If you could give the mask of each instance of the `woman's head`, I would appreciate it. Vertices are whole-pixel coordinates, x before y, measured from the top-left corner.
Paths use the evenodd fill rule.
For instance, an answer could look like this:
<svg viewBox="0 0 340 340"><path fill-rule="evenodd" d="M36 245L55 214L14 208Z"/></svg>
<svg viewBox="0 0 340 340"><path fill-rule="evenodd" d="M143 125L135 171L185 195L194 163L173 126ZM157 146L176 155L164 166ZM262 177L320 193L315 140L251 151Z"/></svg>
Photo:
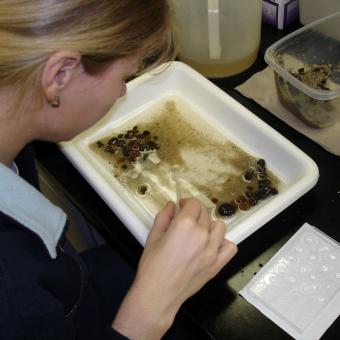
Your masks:
<svg viewBox="0 0 340 340"><path fill-rule="evenodd" d="M105 70L108 65L113 61L124 57L139 56L141 70L169 59L173 58L173 45L171 23L167 0L15 0L0 0L0 89L8 88L16 90L19 97L24 99L23 103L42 98L42 90L40 86L41 74L45 63L53 53L62 50L73 50L79 53L85 71L91 74L97 74Z"/></svg>

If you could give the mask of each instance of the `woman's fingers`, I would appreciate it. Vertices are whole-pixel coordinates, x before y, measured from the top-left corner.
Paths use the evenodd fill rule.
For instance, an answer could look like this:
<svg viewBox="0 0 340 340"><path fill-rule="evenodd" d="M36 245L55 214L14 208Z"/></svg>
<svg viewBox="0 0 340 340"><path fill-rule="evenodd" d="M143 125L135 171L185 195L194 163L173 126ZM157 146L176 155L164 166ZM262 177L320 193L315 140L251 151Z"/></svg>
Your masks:
<svg viewBox="0 0 340 340"><path fill-rule="evenodd" d="M212 277L216 275L232 258L237 252L237 246L232 242L226 239L225 238L225 234L227 229L225 223L220 220L215 220L210 222L210 235L209 246L211 249L212 253L216 254L216 256L213 264L211 267L211 271Z"/></svg>
<svg viewBox="0 0 340 340"><path fill-rule="evenodd" d="M216 275L230 260L234 257L238 250L236 244L226 239L224 239L219 249L215 263L212 269L214 271L213 275Z"/></svg>
<svg viewBox="0 0 340 340"><path fill-rule="evenodd" d="M183 208L184 204L190 199L188 198L181 198L179 202L180 208Z"/></svg>
<svg viewBox="0 0 340 340"><path fill-rule="evenodd" d="M179 214L189 216L194 219L199 226L203 228L209 228L210 222L210 217L206 210L200 201L194 198L189 198L191 199L182 199L181 202L180 207L181 205L181 210Z"/></svg>
<svg viewBox="0 0 340 340"><path fill-rule="evenodd" d="M201 202L194 198L189 198L187 199L182 199L180 203L181 210L180 211L178 214L179 215L183 215L190 216L197 221L201 213L202 207Z"/></svg>
<svg viewBox="0 0 340 340"><path fill-rule="evenodd" d="M223 268L223 266L237 253L237 248L235 244L225 239L226 226L224 222L220 220L210 221L210 217L200 201L194 198L186 199L181 201L181 209L174 221L175 213L175 205L173 202L169 202L163 210L156 216L153 228L152 229L149 234L148 240L155 241L164 235L171 224L175 222L178 226L182 226L189 221L189 225L196 227L185 230L189 230L193 233L191 238L194 238L195 228L205 230L207 238L205 239L208 241L202 249L200 250L204 252L207 251L213 256L211 266L208 271L213 275L214 275ZM182 234L183 229L179 227L174 235L179 233L183 235L179 238L183 241L184 234Z"/></svg>
<svg viewBox="0 0 340 340"><path fill-rule="evenodd" d="M200 214L197 220L197 222L200 227L206 229L208 233L209 232L210 226L210 217L206 210L202 207Z"/></svg>
<svg viewBox="0 0 340 340"><path fill-rule="evenodd" d="M226 226L224 222L220 220L215 220L210 222L210 242L211 246L216 253L217 254L224 240L225 235L226 231Z"/></svg>
<svg viewBox="0 0 340 340"><path fill-rule="evenodd" d="M167 230L174 216L175 212L175 204L172 202L168 202L164 208L156 215L153 227L150 232L148 238L149 239L153 239L160 236L162 234Z"/></svg>

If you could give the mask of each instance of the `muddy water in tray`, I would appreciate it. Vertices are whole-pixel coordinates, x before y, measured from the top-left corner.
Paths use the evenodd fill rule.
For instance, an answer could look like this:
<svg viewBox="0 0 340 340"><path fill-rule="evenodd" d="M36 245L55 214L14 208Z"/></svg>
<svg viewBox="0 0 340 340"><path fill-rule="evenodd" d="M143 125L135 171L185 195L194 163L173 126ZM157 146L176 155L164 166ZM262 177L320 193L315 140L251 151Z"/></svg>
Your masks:
<svg viewBox="0 0 340 340"><path fill-rule="evenodd" d="M117 129L110 134L97 141L90 146L112 169L112 173L142 204L150 213L155 214L170 200L176 201L176 186L173 169L176 169L182 198L193 196L200 199L214 218L232 219L239 214L250 211L262 201L278 193L279 180L268 170L264 159L256 159L231 142L205 120L192 111L191 107L178 98L171 98L152 107Z"/></svg>

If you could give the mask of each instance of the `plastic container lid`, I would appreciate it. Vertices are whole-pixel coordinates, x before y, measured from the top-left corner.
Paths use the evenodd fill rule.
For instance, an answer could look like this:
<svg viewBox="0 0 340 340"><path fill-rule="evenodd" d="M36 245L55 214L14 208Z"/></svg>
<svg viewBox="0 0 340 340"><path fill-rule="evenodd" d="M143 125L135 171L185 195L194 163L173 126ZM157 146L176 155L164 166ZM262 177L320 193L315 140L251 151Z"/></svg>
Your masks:
<svg viewBox="0 0 340 340"><path fill-rule="evenodd" d="M340 12L331 15L316 21L302 28L297 30L276 42L267 49L264 57L266 62L281 76L297 88L307 95L318 100L329 100L340 96ZM303 83L290 73L295 72L302 68L311 65L329 65L331 69L331 73L329 79L331 86L327 89L314 88ZM281 64L280 60L284 57L289 57L290 65Z"/></svg>

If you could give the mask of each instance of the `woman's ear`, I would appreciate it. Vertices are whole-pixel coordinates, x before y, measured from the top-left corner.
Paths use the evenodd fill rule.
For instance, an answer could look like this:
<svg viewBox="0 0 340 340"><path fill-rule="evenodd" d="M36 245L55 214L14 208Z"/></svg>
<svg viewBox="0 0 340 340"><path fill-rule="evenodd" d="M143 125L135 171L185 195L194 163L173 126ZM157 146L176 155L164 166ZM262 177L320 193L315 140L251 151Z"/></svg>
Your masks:
<svg viewBox="0 0 340 340"><path fill-rule="evenodd" d="M41 78L42 84L43 92L47 101L51 102L57 97L59 97L62 90L64 88L72 81L73 77L77 75L79 71L82 66L81 61L81 57L79 52L68 50L63 50L65 51L60 51L53 54L49 57L43 69Z"/></svg>

